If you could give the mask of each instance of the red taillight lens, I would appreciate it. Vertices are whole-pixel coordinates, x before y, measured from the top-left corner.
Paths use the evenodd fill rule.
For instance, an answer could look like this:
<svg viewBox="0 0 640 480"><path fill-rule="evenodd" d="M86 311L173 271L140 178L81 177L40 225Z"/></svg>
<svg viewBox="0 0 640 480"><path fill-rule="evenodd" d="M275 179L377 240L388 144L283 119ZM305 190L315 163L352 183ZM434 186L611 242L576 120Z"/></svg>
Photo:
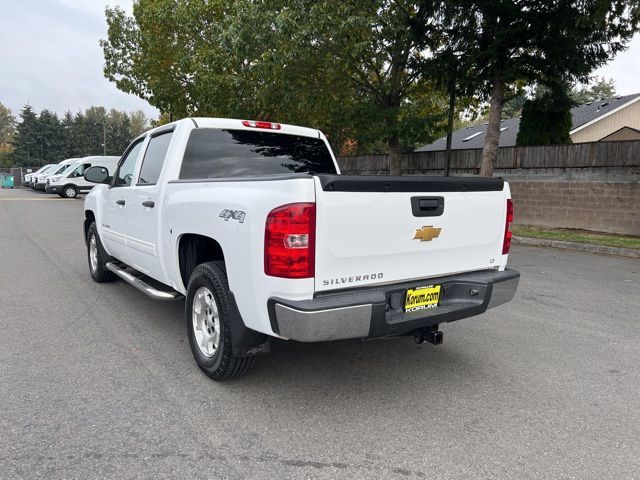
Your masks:
<svg viewBox="0 0 640 480"><path fill-rule="evenodd" d="M268 122L262 121L251 121L245 120L241 122L245 127L258 128L276 130L281 130L281 125L277 123Z"/></svg>
<svg viewBox="0 0 640 480"><path fill-rule="evenodd" d="M507 199L506 212L506 217L505 230L503 244L502 254L505 255L509 253L511 242L512 235L511 228L511 223L513 222L514 216L513 203L511 199Z"/></svg>
<svg viewBox="0 0 640 480"><path fill-rule="evenodd" d="M264 262L265 275L285 278L310 278L314 276L315 270L315 230L316 216L315 203L295 203L279 207L271 211L267 217L265 229Z"/></svg>

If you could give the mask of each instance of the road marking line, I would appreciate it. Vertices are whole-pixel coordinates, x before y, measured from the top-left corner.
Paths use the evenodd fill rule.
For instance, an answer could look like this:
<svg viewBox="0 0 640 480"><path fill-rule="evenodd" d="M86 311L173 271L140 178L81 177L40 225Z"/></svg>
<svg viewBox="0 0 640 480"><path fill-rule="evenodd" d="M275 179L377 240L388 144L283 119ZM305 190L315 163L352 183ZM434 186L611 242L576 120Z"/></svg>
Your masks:
<svg viewBox="0 0 640 480"><path fill-rule="evenodd" d="M33 197L17 198L9 198L0 196L0 201L66 201L73 200L75 199L71 199L59 198L60 199L52 198L37 198Z"/></svg>

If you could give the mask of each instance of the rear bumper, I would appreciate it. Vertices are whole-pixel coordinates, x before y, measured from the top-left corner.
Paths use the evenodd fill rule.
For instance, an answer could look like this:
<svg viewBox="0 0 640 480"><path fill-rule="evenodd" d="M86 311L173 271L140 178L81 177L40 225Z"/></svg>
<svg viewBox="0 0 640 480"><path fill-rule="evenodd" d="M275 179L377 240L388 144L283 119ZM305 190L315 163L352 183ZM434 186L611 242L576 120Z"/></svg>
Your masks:
<svg viewBox="0 0 640 480"><path fill-rule="evenodd" d="M269 317L273 331L282 337L303 342L327 341L354 338L371 338L406 334L418 329L477 315L511 300L516 292L520 275L516 270L484 271L382 286L316 295L313 300L293 301L272 297L268 302ZM405 313L403 307L406 289L429 284L437 284L442 286L440 303L438 308Z"/></svg>

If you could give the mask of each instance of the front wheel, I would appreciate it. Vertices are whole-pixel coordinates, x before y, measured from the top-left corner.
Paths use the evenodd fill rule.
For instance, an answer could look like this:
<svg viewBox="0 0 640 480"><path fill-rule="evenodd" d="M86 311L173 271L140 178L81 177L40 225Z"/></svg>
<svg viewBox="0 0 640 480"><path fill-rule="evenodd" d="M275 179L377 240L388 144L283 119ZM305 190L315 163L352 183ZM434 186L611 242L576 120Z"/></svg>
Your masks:
<svg viewBox="0 0 640 480"><path fill-rule="evenodd" d="M250 370L254 362L254 357L238 357L233 355L232 349L230 321L230 292L223 262L209 262L200 265L194 269L189 281L185 305L185 317L190 347L195 360L204 373L214 380L218 381L242 376Z"/></svg>
<svg viewBox="0 0 640 480"><path fill-rule="evenodd" d="M106 268L108 257L100 241L95 223L92 222L87 232L87 247L88 261L90 273L93 280L100 283L112 281L116 279L116 275Z"/></svg>
<svg viewBox="0 0 640 480"><path fill-rule="evenodd" d="M76 186L72 185L68 185L63 188L62 196L65 198L76 198L78 194L78 190Z"/></svg>

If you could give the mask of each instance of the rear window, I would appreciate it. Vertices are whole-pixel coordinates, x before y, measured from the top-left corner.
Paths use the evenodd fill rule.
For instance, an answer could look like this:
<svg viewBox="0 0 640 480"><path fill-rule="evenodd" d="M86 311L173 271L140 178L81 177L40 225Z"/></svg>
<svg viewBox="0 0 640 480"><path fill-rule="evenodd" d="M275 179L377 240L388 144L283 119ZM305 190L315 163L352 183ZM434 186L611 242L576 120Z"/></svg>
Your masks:
<svg viewBox="0 0 640 480"><path fill-rule="evenodd" d="M179 179L216 178L303 172L324 173L336 173L334 164L329 151L324 141L318 138L258 131L201 128L192 130L186 148Z"/></svg>

